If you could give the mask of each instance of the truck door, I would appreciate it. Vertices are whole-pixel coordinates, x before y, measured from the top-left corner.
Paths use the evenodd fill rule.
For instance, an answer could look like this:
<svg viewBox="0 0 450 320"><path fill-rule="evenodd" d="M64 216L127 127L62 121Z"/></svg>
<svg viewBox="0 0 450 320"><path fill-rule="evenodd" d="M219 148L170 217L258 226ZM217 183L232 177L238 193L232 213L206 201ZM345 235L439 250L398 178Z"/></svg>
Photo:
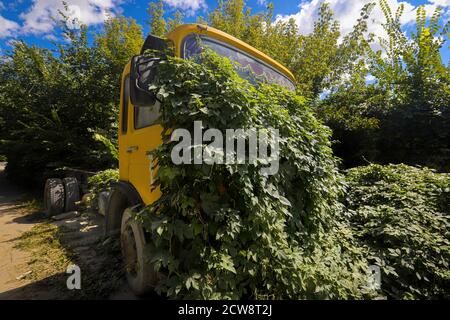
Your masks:
<svg viewBox="0 0 450 320"><path fill-rule="evenodd" d="M160 103L157 99L153 105L136 107L131 105L131 118L129 122L129 131L127 139L127 145L126 149L129 159L129 167L128 169L129 181L136 188L145 204L149 204L158 199L160 195L159 189L153 190L152 186L156 173L155 160L151 160L149 153L162 143L161 132L162 134L162 127L158 122L160 115Z"/></svg>
<svg viewBox="0 0 450 320"><path fill-rule="evenodd" d="M119 149L119 170L120 180L125 181L129 180L128 172L129 168L129 155L126 151L128 144L128 134L130 107L130 84L129 65L122 78L122 85L120 102L119 129L118 137Z"/></svg>

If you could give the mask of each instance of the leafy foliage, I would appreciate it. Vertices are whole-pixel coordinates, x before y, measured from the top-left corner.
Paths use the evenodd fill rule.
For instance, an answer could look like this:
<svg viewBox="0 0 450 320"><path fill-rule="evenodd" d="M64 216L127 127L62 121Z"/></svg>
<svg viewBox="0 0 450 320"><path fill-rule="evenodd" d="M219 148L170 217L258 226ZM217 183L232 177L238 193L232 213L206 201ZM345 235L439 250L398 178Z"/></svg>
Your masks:
<svg viewBox="0 0 450 320"><path fill-rule="evenodd" d="M105 61L112 68L111 73L119 76L123 71L124 65L128 62L132 55L139 53L144 41L144 38L141 26L137 24L135 20L131 18L127 18L119 15L118 17L111 19L105 21L102 33L97 34L95 37L95 45L98 49L98 58Z"/></svg>
<svg viewBox="0 0 450 320"><path fill-rule="evenodd" d="M381 268L382 276L382 292L389 297L396 299L423 299L450 298L450 276L450 174L437 174L431 169L410 167L405 165L393 165L387 166L372 165L353 169L347 172L349 188L346 198L348 207L352 212L350 220L354 235L367 252L370 260Z"/></svg>
<svg viewBox="0 0 450 320"><path fill-rule="evenodd" d="M3 59L0 65L0 122L3 128L2 133L1 153L7 157L8 161L7 173L15 182L33 186L39 185L46 171L52 171L60 167L68 166L91 170L98 170L116 165L113 146L117 141L117 125L121 70L126 61L135 53L139 52L142 41L140 30L133 21L118 17L107 22L104 35L96 35L95 45L88 45L88 31L84 25L78 30L69 28L62 24L63 34L69 42L58 45L58 53L28 45L22 41L15 42L11 54Z"/></svg>
<svg viewBox="0 0 450 320"><path fill-rule="evenodd" d="M112 143L109 139L102 135L98 133L94 133L94 134L93 138L97 141L101 142L107 149L109 152L112 158L114 158L118 163L119 157L119 152L115 144Z"/></svg>
<svg viewBox="0 0 450 320"><path fill-rule="evenodd" d="M339 22L334 19L333 13L328 3L324 2L321 6L311 34L300 34L302 26L298 26L293 18L287 21L276 19L274 15L274 5L269 3L264 11L253 13L243 0L227 0L218 2L217 8L207 14L207 18L199 17L197 22L214 27L240 39L267 54L283 64L291 70L296 78L299 92L304 96L317 101L323 92L336 87L345 79L350 78L363 70L367 69L363 59L372 38L366 39L367 25L374 4L368 4L363 7L360 18L351 33L344 37L344 41L339 41L341 35ZM172 28L167 27L168 22L164 18L164 5L160 4L150 4L150 24L152 30L159 30L155 34L162 34L164 30L171 32Z"/></svg>
<svg viewBox="0 0 450 320"><path fill-rule="evenodd" d="M367 284L366 263L352 243L351 236L342 236L344 226L334 222L343 211L337 200L342 191L341 179L330 147L329 130L318 122L303 98L276 86L260 85L257 89L236 74L228 60L207 51L202 58L202 64L170 57L158 66L156 83L151 87L163 101L163 145L154 152L159 168L155 187L159 187L163 196L138 216L149 233L154 247L150 250L154 267L167 275L156 289L170 297L214 299L221 298L298 298L318 299L323 298L361 298L370 291L363 288ZM193 132L193 120L201 120L205 129L255 128L261 130L271 127L280 129L280 173L268 177L260 174L261 162L256 165L174 165L171 159L171 151L175 143L169 140L173 128L185 128Z"/></svg>
<svg viewBox="0 0 450 320"><path fill-rule="evenodd" d="M400 22L405 7L401 4L395 14L385 0L379 2L385 17L384 29L387 37L379 37L378 41L382 49L375 51L368 47L361 58L368 67L361 70L360 77L354 77L318 103L319 112L333 129L335 139L339 141L335 148L337 155L343 158L347 166L361 165L365 159L379 163L395 163L418 164L448 171L450 155L450 68L444 64L441 57L441 51L448 37L448 24L442 24L441 10L439 8L427 22L424 6L417 10L416 30L409 36L404 31ZM374 79L369 82L365 79L368 75ZM369 120L366 127L361 119Z"/></svg>
<svg viewBox="0 0 450 320"><path fill-rule="evenodd" d="M164 18L165 12L165 6L164 1L160 0L157 2L149 2L147 12L149 17L148 22L150 29L150 33L160 37L164 37L166 33L170 32L178 26L183 24L184 16L181 11L177 10L172 14L172 17L167 20Z"/></svg>
<svg viewBox="0 0 450 320"><path fill-rule="evenodd" d="M147 11L150 18L149 20L150 30L152 34L162 37L165 34L166 30L166 22L163 16L164 14L163 3L164 2L161 1L157 2L150 2Z"/></svg>
<svg viewBox="0 0 450 320"><path fill-rule="evenodd" d="M313 102L315 112L333 129L333 137L336 142L334 149L347 167L365 164L365 160L381 163L397 163L418 164L448 171L450 154L450 108L450 95L449 66L444 64L441 57L441 51L448 39L448 23L444 25L440 8L427 20L424 6L417 9L416 31L409 34L402 27L401 19L404 12L404 4L400 4L394 12L385 0L369 3L362 8L359 19L349 34L342 36L340 26L328 4L324 2L320 9L311 34L300 34L300 27L293 21L274 20L273 5L269 4L265 11L253 13L243 0L220 1L218 7L209 14L206 20L199 21L224 31L254 46L288 67L296 77L298 91ZM374 5L379 6L384 14L383 26L386 36L372 34L367 30Z"/></svg>
<svg viewBox="0 0 450 320"><path fill-rule="evenodd" d="M170 297L211 298L261 297L266 298L363 298L372 294L365 288L367 263L362 255L383 269L383 293L392 298L448 298L448 207L448 176L428 170L402 166L371 166L349 170L348 212L336 200L344 192L329 143L331 132L315 119L313 112L332 128L335 154L342 158L345 166L350 167L366 162L420 164L446 171L450 170L450 68L442 61L441 50L447 43L449 31L439 10L428 20L423 6L417 10L416 30L408 36L400 23L404 8L401 4L395 13L384 0L377 1L384 14L385 39L369 33L368 26L374 4L366 5L352 31L344 37L329 5L323 3L311 34L304 34L294 20L275 20L273 4L256 14L241 0L225 0L213 11L197 21L225 31L263 51L288 67L296 75L298 92L307 99L289 94L275 87L263 86L256 89L237 77L227 63L209 55L204 66L172 58L161 67L158 90L164 101L165 128L182 127L191 128L191 121L199 119L208 127L220 128L279 127L283 138L281 171L278 177L262 178L257 166L204 166L176 167L169 163L168 151L172 144L165 135L166 144L156 153L160 159L159 186L165 194L150 210L160 215L141 215L159 248L153 262L168 275L159 289ZM66 165L97 171L117 165L117 122L121 71L128 59L140 51L143 40L141 27L133 19L118 17L107 20L103 30L90 41L87 26L71 30L63 13L60 29L67 41L50 50L29 45L22 41L13 42L12 51L0 58L0 158L8 161L7 174L16 182L35 186L47 172ZM166 21L162 1L149 3L150 30L160 37L183 22L183 16L179 11ZM111 170L92 178L91 189L94 195L117 179L117 171ZM374 50L374 43L381 44L381 50Z"/></svg>
<svg viewBox="0 0 450 320"><path fill-rule="evenodd" d="M88 178L89 192L91 195L90 200L92 208L97 208L97 201L99 193L103 191L110 191L113 183L119 181L119 171L116 169L108 169L98 173L95 175Z"/></svg>

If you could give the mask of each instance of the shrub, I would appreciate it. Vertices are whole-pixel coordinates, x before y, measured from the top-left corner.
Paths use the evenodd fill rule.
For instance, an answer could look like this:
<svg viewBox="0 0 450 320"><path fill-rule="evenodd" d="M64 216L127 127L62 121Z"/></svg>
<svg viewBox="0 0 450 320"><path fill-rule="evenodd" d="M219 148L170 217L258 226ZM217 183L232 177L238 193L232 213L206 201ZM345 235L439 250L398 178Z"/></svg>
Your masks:
<svg viewBox="0 0 450 320"><path fill-rule="evenodd" d="M347 172L349 187L347 198L348 206L352 213L350 220L354 235L367 252L370 260L381 268L382 276L382 292L389 297L396 299L415 299L450 298L450 222L449 218L450 208L450 175L437 173L427 168L417 168L404 165L393 165L387 166L372 165L353 169Z"/></svg>
<svg viewBox="0 0 450 320"><path fill-rule="evenodd" d="M97 205L98 194L103 191L111 191L111 184L119 180L119 169L108 169L100 172L93 176L88 178L89 190L90 195L91 193L90 202L92 208L97 208L98 204Z"/></svg>
<svg viewBox="0 0 450 320"><path fill-rule="evenodd" d="M53 176L57 168L70 167L96 171L116 166L117 123L122 68L134 54L139 53L143 42L141 30L134 20L121 17L110 18L105 24L103 32L95 32L93 41L88 40L90 33L85 25L72 29L66 21L71 14L61 12L59 24L62 37L68 41L62 41L51 49L38 48L21 41L12 42L11 49L0 56L0 125L2 129L2 137L0 141L0 154L7 156L7 176L15 182L31 187L44 184L45 176Z"/></svg>
<svg viewBox="0 0 450 320"><path fill-rule="evenodd" d="M211 53L204 53L201 64L171 57L159 65L155 85L150 87L162 101L163 144L153 154L159 165L156 184L162 192L161 198L137 216L149 232L152 244L151 261L156 269L167 275L157 286L157 291L173 298L217 299L222 298L318 299L333 298L362 298L369 290L363 289L367 282L367 264L342 225L338 225L336 216L344 213L337 199L342 191L341 179L330 146L328 129L315 119L305 99L278 87L261 84L256 88L238 76L229 61ZM171 151L175 144L170 138L171 128L184 128L193 132L193 123L201 119L204 128L226 129L255 128L262 130L271 127L280 129L280 169L277 175L266 177L259 172L264 163L254 165L174 165L171 159Z"/></svg>

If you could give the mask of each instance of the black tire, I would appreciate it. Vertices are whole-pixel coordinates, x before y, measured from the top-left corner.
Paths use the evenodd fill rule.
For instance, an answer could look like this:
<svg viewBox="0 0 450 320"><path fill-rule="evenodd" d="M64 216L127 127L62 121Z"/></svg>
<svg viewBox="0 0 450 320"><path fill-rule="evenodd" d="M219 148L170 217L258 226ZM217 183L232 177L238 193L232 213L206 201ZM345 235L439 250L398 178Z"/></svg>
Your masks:
<svg viewBox="0 0 450 320"><path fill-rule="evenodd" d="M124 261L126 277L129 285L133 292L137 295L143 295L152 291L159 279L159 274L154 270L153 266L149 262L148 256L149 250L149 246L146 242L144 231L140 223L133 219L132 214L132 209L129 208L124 211L122 218L121 231L121 244L123 261Z"/></svg>
<svg viewBox="0 0 450 320"><path fill-rule="evenodd" d="M63 183L61 179L55 179L47 179L45 186L44 193L44 203L46 216L49 217L60 214L64 211L65 197L64 187Z"/></svg>
<svg viewBox="0 0 450 320"><path fill-rule="evenodd" d="M77 208L76 202L80 201L80 196L79 185L77 179L73 177L68 177L63 179L63 183L65 192L65 204L64 206L65 212L75 211Z"/></svg>
<svg viewBox="0 0 450 320"><path fill-rule="evenodd" d="M113 190L110 196L107 206L105 217L105 222L104 226L105 236L119 239L120 237L122 219L124 211L131 205L128 201L127 197L122 193L116 190Z"/></svg>

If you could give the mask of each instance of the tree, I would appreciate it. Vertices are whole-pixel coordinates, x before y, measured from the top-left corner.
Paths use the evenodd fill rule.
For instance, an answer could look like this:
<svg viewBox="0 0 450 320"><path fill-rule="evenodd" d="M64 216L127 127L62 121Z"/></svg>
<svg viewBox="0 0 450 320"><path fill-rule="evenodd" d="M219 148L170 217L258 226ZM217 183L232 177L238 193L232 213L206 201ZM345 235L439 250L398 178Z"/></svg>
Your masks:
<svg viewBox="0 0 450 320"><path fill-rule="evenodd" d="M323 92L330 89L338 83L351 72L356 73L357 68L364 65L363 58L367 49L370 39L365 39L364 35L367 31L367 23L373 4L366 5L362 10L361 17L350 35L346 36L344 42L337 41L341 38L339 23L334 19L334 15L330 7L326 2L322 4L318 13L318 18L314 25L313 33L306 35L299 35L299 28L293 18L287 21L279 20L274 22L273 5L269 4L265 11L253 14L243 0L220 1L218 8L209 14L207 23L240 39L261 50L290 69L296 78L299 92L314 100L318 100ZM359 65L354 65L356 60Z"/></svg>
<svg viewBox="0 0 450 320"><path fill-rule="evenodd" d="M113 73L120 75L124 66L133 55L139 54L140 51L143 44L143 33L141 28L134 19L121 16L117 17L105 20L103 32L96 35L95 42L95 46L100 50L100 54L103 58L109 60L106 62L114 67Z"/></svg>
<svg viewBox="0 0 450 320"><path fill-rule="evenodd" d="M442 61L440 50L445 43L447 35L448 25L441 25L441 10L439 9L434 13L428 24L424 7L419 7L417 13L416 30L411 35L411 42L395 23L390 24L389 42L389 55L386 61L376 60L374 64L375 73L381 80L379 84L388 94L388 99L390 108L384 118L379 132L380 162L404 162L410 164L421 164L441 169L449 168L450 148L450 71ZM394 21L388 11L385 12L387 21Z"/></svg>
<svg viewBox="0 0 450 320"><path fill-rule="evenodd" d="M219 0L218 6L208 17L210 25L236 37L244 40L242 37L247 27L247 19L251 11L248 8L244 13L245 5L244 0L231 0L225 1Z"/></svg>
<svg viewBox="0 0 450 320"><path fill-rule="evenodd" d="M295 53L294 61L291 66L295 73L302 92L307 92L309 96L315 98L323 91L323 83L326 77L330 75L335 65L332 63L338 50L338 40L340 36L339 23L334 20L333 13L328 4L325 3L320 7L318 20L314 24L314 28L312 33L301 38L300 45L298 49Z"/></svg>
<svg viewBox="0 0 450 320"><path fill-rule="evenodd" d="M355 61L349 64L333 62L333 73L345 76L331 83L330 90L325 97L317 102L317 111L333 130L335 139L339 142L334 146L338 156L343 158L346 166L360 165L368 161L383 163L401 163L425 165L445 170L448 166L450 155L449 119L450 91L449 68L443 64L440 50L447 40L448 26L441 23L441 10L437 10L428 22L423 6L418 8L417 13L416 30L408 36L402 28L401 19L405 7L401 4L394 13L385 0L380 0L379 4L385 16L383 26L386 37L377 36L381 49L373 50L370 45L374 40L374 35L365 36L367 29L362 22L343 41L343 50L338 50L336 57L345 61ZM370 75L371 81L367 80Z"/></svg>
<svg viewBox="0 0 450 320"><path fill-rule="evenodd" d="M184 16L178 9L174 14L173 18L171 18L168 20L167 27L168 27L167 32L169 32L173 30L180 25L182 25L183 24Z"/></svg>
<svg viewBox="0 0 450 320"><path fill-rule="evenodd" d="M164 18L164 6L162 0L158 1L160 2L150 2L147 11L149 18L150 33L156 36L157 36L161 37L165 35L166 31L166 22Z"/></svg>
<svg viewBox="0 0 450 320"><path fill-rule="evenodd" d="M182 25L184 20L184 16L181 11L177 10L172 16L172 17L166 20L164 17L165 13L165 8L164 4L162 0L160 0L158 3L150 2L147 11L149 18L150 33L157 36L162 37L166 34L170 32L180 25Z"/></svg>
<svg viewBox="0 0 450 320"><path fill-rule="evenodd" d="M108 148L95 138L98 132L115 144L117 137L118 102L120 95L120 72L124 65L119 66L126 58L126 52L143 39L136 38L139 33L131 21L128 25L123 18L111 19L106 25L106 34L96 37L95 45L88 45L88 29L84 24L72 29L68 27L66 16L62 15L60 26L63 35L68 41L58 44L56 54L50 50L27 45L24 41L14 42L12 51L2 61L0 65L1 79L0 84L0 114L4 126L1 153L6 155L8 161L7 174L17 182L32 186L42 183L45 176L64 165L94 170L115 166L116 160Z"/></svg>

